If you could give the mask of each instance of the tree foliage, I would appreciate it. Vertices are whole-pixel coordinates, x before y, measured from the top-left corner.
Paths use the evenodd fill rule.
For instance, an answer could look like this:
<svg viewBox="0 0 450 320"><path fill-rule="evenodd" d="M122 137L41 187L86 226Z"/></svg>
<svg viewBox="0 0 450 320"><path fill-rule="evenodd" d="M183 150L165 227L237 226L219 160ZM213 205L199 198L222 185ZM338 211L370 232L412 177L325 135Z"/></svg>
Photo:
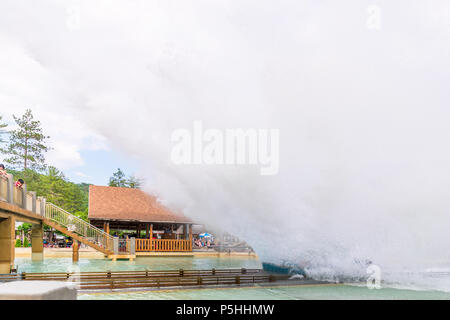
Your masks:
<svg viewBox="0 0 450 320"><path fill-rule="evenodd" d="M61 171L53 166L49 166L45 173L39 173L33 170L27 169L26 173L23 171L7 170L14 175L15 179L22 178L26 176L27 190L36 192L37 196L45 197L48 201L81 218L87 221L89 184L84 183L78 184L69 181Z"/></svg>
<svg viewBox="0 0 450 320"><path fill-rule="evenodd" d="M13 117L18 127L17 129L11 131L7 147L4 151L8 157L4 161L16 168L22 168L25 172L29 169L32 169L40 171L45 169L45 154L49 149L45 142L49 137L43 134L40 122L35 120L30 109L27 109L25 113L22 117L17 117L13 115Z"/></svg>
<svg viewBox="0 0 450 320"><path fill-rule="evenodd" d="M0 114L0 143L3 143L4 141L2 135L3 137L3 134L7 133L7 131L3 129L6 128L8 125L5 123L3 123L2 117Z"/></svg>
<svg viewBox="0 0 450 320"><path fill-rule="evenodd" d="M125 177L125 173L119 168L117 170L109 180L109 186L114 187L126 187L127 185L127 181Z"/></svg>
<svg viewBox="0 0 450 320"><path fill-rule="evenodd" d="M142 185L142 181L134 176L133 175L126 178L126 176L124 172L119 168L117 170L109 180L109 184L108 185L112 187L119 187L134 188L138 188Z"/></svg>

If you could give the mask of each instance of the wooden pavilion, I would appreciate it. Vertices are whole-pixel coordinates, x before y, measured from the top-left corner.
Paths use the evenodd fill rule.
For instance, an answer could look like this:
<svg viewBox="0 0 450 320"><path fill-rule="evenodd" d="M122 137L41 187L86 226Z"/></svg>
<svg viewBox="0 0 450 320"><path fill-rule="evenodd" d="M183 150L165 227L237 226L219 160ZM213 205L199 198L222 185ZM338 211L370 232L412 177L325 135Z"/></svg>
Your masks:
<svg viewBox="0 0 450 320"><path fill-rule="evenodd" d="M192 251L192 221L186 217L181 213L174 212L165 207L157 201L156 197L145 193L142 190L130 188L99 186L91 185L89 189L89 210L88 217L92 225L102 229L106 232L114 234L120 230L128 237L136 237L136 252L167 251Z"/></svg>

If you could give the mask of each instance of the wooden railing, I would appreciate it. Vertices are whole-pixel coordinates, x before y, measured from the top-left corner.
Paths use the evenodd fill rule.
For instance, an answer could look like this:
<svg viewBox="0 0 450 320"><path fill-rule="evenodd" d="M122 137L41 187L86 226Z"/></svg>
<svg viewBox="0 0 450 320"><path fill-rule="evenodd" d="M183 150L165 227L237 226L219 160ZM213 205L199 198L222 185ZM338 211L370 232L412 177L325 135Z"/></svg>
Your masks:
<svg viewBox="0 0 450 320"><path fill-rule="evenodd" d="M188 240L161 239L136 239L136 252L148 252L152 251L167 252L187 252L192 251L192 241Z"/></svg>
<svg viewBox="0 0 450 320"><path fill-rule="evenodd" d="M260 283L264 283L287 279L289 275L272 275L265 273L260 269L250 269L243 268L239 269L222 269L200 270L169 270L121 271L62 273L24 273L13 275L0 275L0 282L18 281L22 280L27 281L41 280L52 281L65 281L72 282L80 289L94 290L99 289L150 288L174 287L187 286L250 285Z"/></svg>
<svg viewBox="0 0 450 320"><path fill-rule="evenodd" d="M112 236L108 234L76 216L73 215L61 208L51 203L46 203L45 208L45 218L55 222L64 227L69 231L79 235L84 238L91 243L99 246L110 252L114 252L114 240ZM125 249L127 246L125 243Z"/></svg>

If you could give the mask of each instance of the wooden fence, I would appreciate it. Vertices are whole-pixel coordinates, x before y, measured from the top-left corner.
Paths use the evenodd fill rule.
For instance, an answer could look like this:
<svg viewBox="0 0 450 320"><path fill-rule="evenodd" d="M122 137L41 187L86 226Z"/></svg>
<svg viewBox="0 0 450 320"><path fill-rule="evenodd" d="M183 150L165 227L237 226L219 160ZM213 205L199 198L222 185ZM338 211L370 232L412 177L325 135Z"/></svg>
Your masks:
<svg viewBox="0 0 450 320"><path fill-rule="evenodd" d="M192 241L188 240L161 239L136 239L136 252L148 252L152 251L167 252L187 252L192 251Z"/></svg>
<svg viewBox="0 0 450 320"><path fill-rule="evenodd" d="M254 284L258 283L271 282L286 278L286 276L279 277L267 274L258 269L243 269L222 269L200 270L185 270L181 269L177 270L156 271L144 270L146 271L92 272L68 273L23 273L15 275L6 275L0 276L0 281L15 281L19 280L30 281L36 280L59 281L67 281L76 283L79 289L91 290L104 289L109 289L165 287L194 286L228 285Z"/></svg>

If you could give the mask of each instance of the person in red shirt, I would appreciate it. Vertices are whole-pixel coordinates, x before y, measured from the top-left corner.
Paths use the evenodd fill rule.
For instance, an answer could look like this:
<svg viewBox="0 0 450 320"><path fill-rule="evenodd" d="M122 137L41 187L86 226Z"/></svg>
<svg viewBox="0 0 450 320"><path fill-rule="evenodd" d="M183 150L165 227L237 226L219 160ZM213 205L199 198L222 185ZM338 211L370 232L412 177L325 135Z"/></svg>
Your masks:
<svg viewBox="0 0 450 320"><path fill-rule="evenodd" d="M7 172L4 165L2 164L0 164L0 177L7 177Z"/></svg>
<svg viewBox="0 0 450 320"><path fill-rule="evenodd" d="M22 188L24 184L24 180L22 179L18 179L18 181L16 181L15 186L16 188L21 189L22 189Z"/></svg>

